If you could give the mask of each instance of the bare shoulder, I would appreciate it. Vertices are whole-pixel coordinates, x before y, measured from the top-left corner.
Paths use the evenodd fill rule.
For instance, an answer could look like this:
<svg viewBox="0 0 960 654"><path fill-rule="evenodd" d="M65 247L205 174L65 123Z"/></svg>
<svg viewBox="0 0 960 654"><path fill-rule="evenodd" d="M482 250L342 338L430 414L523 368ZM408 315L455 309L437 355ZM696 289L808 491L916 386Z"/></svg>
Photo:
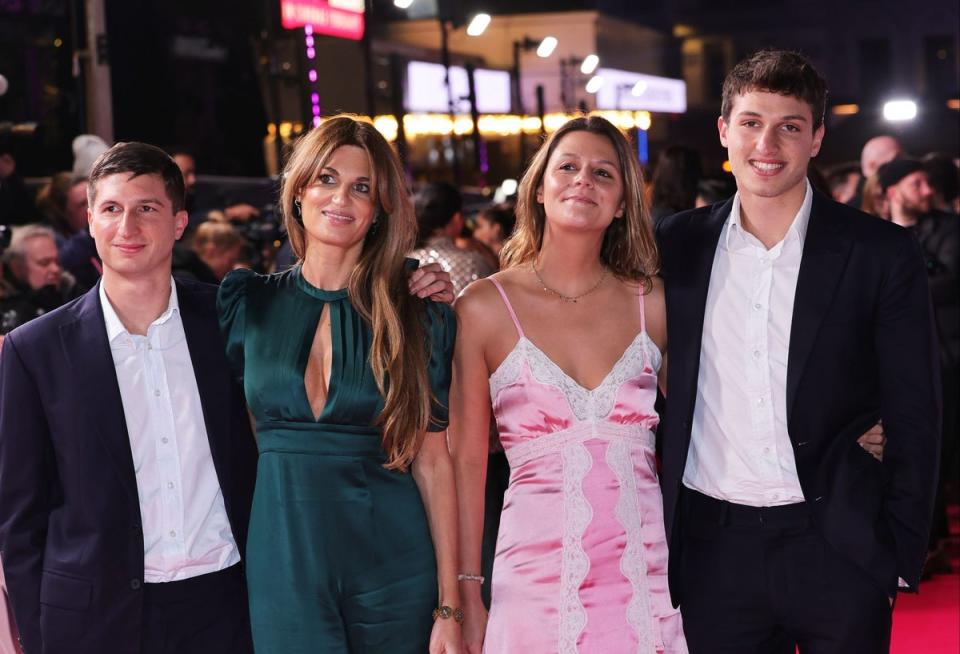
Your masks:
<svg viewBox="0 0 960 654"><path fill-rule="evenodd" d="M509 322L509 315L506 310L504 303L496 287L490 280L485 278L474 281L465 288L455 302L454 306L461 329L478 336L501 329L504 321ZM499 282L503 283L501 276L505 273L496 273Z"/></svg>

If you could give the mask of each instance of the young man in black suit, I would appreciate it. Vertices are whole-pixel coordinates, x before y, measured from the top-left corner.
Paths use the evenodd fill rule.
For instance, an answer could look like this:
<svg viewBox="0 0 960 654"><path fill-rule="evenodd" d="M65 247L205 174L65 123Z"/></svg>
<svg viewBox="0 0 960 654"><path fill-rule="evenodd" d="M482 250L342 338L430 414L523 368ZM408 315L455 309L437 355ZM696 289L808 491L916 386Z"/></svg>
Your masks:
<svg viewBox="0 0 960 654"><path fill-rule="evenodd" d="M807 60L793 52L761 51L737 65L724 82L719 132L739 188L732 200L668 217L657 230L669 318L667 400L663 428L663 487L666 525L671 546L670 585L674 602L680 604L691 653L820 653L885 652L889 646L891 604L898 588L916 589L926 549L936 475L939 431L938 358L925 271L916 243L908 232L815 193L806 179L808 161L818 153L824 134L825 82ZM888 439L881 464L857 445L857 437L880 418Z"/></svg>

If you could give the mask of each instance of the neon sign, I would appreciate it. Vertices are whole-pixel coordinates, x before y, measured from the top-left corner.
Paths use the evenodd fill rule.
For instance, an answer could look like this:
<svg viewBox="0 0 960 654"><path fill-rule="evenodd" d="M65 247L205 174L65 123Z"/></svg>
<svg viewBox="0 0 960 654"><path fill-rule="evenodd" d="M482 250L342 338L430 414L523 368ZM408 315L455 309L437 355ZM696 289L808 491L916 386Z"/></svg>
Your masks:
<svg viewBox="0 0 960 654"><path fill-rule="evenodd" d="M295 29L311 25L313 34L320 34L355 40L362 39L364 32L364 15L362 9L362 4L343 0L281 0L281 24L284 29Z"/></svg>

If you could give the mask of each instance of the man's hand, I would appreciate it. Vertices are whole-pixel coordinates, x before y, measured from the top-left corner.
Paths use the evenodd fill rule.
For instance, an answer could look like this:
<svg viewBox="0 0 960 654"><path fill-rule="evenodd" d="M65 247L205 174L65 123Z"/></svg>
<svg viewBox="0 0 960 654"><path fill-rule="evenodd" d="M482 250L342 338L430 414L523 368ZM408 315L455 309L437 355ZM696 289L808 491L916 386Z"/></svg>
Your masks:
<svg viewBox="0 0 960 654"><path fill-rule="evenodd" d="M878 421L878 423L873 426L858 439L858 443L869 453L879 461L882 461L885 444L887 440L882 425L882 421Z"/></svg>
<svg viewBox="0 0 960 654"><path fill-rule="evenodd" d="M422 265L412 272L408 281L411 294L421 298L428 298L434 301L450 304L455 300L453 285L449 273L443 270L439 263L434 262Z"/></svg>

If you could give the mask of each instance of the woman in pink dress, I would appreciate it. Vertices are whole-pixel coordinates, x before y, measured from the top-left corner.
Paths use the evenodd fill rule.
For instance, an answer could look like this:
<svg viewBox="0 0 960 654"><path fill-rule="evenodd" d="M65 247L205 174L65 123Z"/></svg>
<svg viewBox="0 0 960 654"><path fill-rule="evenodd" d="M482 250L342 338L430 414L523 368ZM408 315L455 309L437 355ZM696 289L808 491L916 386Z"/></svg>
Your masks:
<svg viewBox="0 0 960 654"><path fill-rule="evenodd" d="M461 594L466 612L465 637L468 651L495 654L600 654L686 652L679 612L671 607L667 587L667 552L654 454L655 402L666 332L663 287L657 277L657 255L636 160L624 135L604 118L572 119L552 135L533 160L520 186L516 233L501 255L505 270L491 278L471 284L457 303L459 326L451 394L451 446L455 460L461 517ZM512 470L497 541L489 623L480 596L479 576L487 436L491 409Z"/></svg>

